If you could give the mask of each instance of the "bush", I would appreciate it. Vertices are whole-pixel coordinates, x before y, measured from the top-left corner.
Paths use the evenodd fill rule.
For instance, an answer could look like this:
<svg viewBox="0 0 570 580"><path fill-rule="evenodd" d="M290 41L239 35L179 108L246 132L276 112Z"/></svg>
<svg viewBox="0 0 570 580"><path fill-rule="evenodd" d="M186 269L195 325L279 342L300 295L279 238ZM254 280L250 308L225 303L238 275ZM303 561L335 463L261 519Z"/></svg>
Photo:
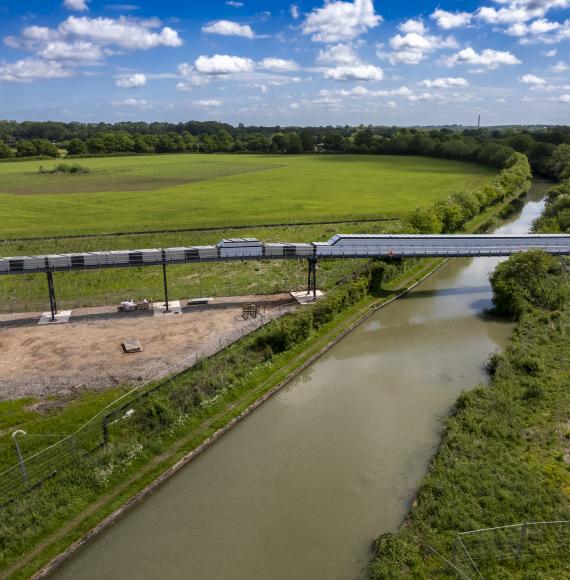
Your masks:
<svg viewBox="0 0 570 580"><path fill-rule="evenodd" d="M499 264L490 279L493 291L493 300L498 313L512 319L519 319L523 312L527 311L534 307L550 310L555 310L561 308L567 300L568 288L562 282L563 268L559 259L539 250L533 250L512 256L507 260Z"/></svg>
<svg viewBox="0 0 570 580"><path fill-rule="evenodd" d="M40 166L38 172L42 174L82 174L89 173L90 169L79 164L72 164L60 163L50 170L43 168L43 166Z"/></svg>

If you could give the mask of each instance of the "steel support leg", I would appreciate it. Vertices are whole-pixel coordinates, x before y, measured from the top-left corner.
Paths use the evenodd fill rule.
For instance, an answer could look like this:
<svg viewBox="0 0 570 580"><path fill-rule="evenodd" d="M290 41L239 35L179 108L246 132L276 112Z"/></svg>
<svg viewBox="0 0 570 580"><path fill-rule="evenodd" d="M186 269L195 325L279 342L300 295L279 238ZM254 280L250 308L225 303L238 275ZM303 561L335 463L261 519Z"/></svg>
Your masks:
<svg viewBox="0 0 570 580"><path fill-rule="evenodd" d="M53 275L51 271L47 271L47 275L48 289L49 295L51 315L51 320L52 322L56 320L57 308L54 285L53 280Z"/></svg>
<svg viewBox="0 0 570 580"><path fill-rule="evenodd" d="M169 313L169 308L168 289L167 278L166 263L162 263L163 273L164 292L165 300L165 312Z"/></svg>
<svg viewBox="0 0 570 580"><path fill-rule="evenodd" d="M314 298L316 301L316 293L317 285L316 276L317 262L317 258L313 257L308 258L308 281L307 294L313 293Z"/></svg>

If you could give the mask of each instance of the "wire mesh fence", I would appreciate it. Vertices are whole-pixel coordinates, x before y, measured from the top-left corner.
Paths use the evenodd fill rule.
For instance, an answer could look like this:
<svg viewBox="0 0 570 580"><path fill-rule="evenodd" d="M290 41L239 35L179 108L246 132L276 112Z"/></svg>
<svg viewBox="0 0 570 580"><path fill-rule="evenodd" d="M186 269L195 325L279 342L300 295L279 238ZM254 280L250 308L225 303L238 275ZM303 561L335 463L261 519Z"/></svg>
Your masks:
<svg viewBox="0 0 570 580"><path fill-rule="evenodd" d="M459 533L455 537L450 556L430 545L426 545L426 553L431 554L440 566L441 576L448 576L466 579L497 578L509 571L525 570L531 564L540 567L542 563L555 559L560 562L566 561L570 570L570 520L557 520L559 521L530 522L498 527L480 529Z"/></svg>
<svg viewBox="0 0 570 580"><path fill-rule="evenodd" d="M22 494L31 490L63 469L105 445L107 438L107 427L114 417L123 410L165 385L169 384L171 380L201 360L215 354L276 318L287 312L292 303L285 303L260 313L257 317L249 320L232 331L221 336L217 344L209 348L194 352L166 370L157 374L148 380L132 389L110 403L74 432L59 439L54 443L27 457L22 457L18 463L0 473L0 506L4 505ZM13 437L15 446L18 451L18 432L14 432ZM35 436L20 432L20 437Z"/></svg>

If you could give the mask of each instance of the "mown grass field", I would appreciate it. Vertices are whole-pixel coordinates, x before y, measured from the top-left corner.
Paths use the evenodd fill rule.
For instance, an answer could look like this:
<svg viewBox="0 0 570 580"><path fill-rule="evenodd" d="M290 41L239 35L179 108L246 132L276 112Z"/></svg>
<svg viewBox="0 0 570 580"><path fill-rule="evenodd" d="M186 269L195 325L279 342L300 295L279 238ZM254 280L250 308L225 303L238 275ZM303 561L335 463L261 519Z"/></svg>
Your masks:
<svg viewBox="0 0 570 580"><path fill-rule="evenodd" d="M35 161L0 164L0 238L9 238L201 227L290 223L399 216L418 206L426 206L452 192L474 188L494 173L491 169L470 163L417 157L348 155L166 155L152 156L80 159L79 163L91 171L86 174L38 174L39 166L52 169L59 161Z"/></svg>

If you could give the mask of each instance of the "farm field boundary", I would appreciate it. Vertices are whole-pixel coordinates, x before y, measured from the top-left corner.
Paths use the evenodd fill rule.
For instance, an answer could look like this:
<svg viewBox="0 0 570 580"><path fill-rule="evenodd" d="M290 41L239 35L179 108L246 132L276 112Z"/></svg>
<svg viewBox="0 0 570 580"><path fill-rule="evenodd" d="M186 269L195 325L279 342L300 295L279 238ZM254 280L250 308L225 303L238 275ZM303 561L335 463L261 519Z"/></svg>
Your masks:
<svg viewBox="0 0 570 580"><path fill-rule="evenodd" d="M0 243L35 241L46 241L76 239L86 239L104 237L119 237L158 234L195 233L203 233L223 231L241 230L264 229L283 227L298 227L320 225L336 225L350 223L396 222L402 219L398 217L381 217L377 218L371 218L348 220L299 222L269 223L254 225L235 225L214 227L169 229L161 230L150 230L114 232L58 236L8 238L0 239Z"/></svg>

